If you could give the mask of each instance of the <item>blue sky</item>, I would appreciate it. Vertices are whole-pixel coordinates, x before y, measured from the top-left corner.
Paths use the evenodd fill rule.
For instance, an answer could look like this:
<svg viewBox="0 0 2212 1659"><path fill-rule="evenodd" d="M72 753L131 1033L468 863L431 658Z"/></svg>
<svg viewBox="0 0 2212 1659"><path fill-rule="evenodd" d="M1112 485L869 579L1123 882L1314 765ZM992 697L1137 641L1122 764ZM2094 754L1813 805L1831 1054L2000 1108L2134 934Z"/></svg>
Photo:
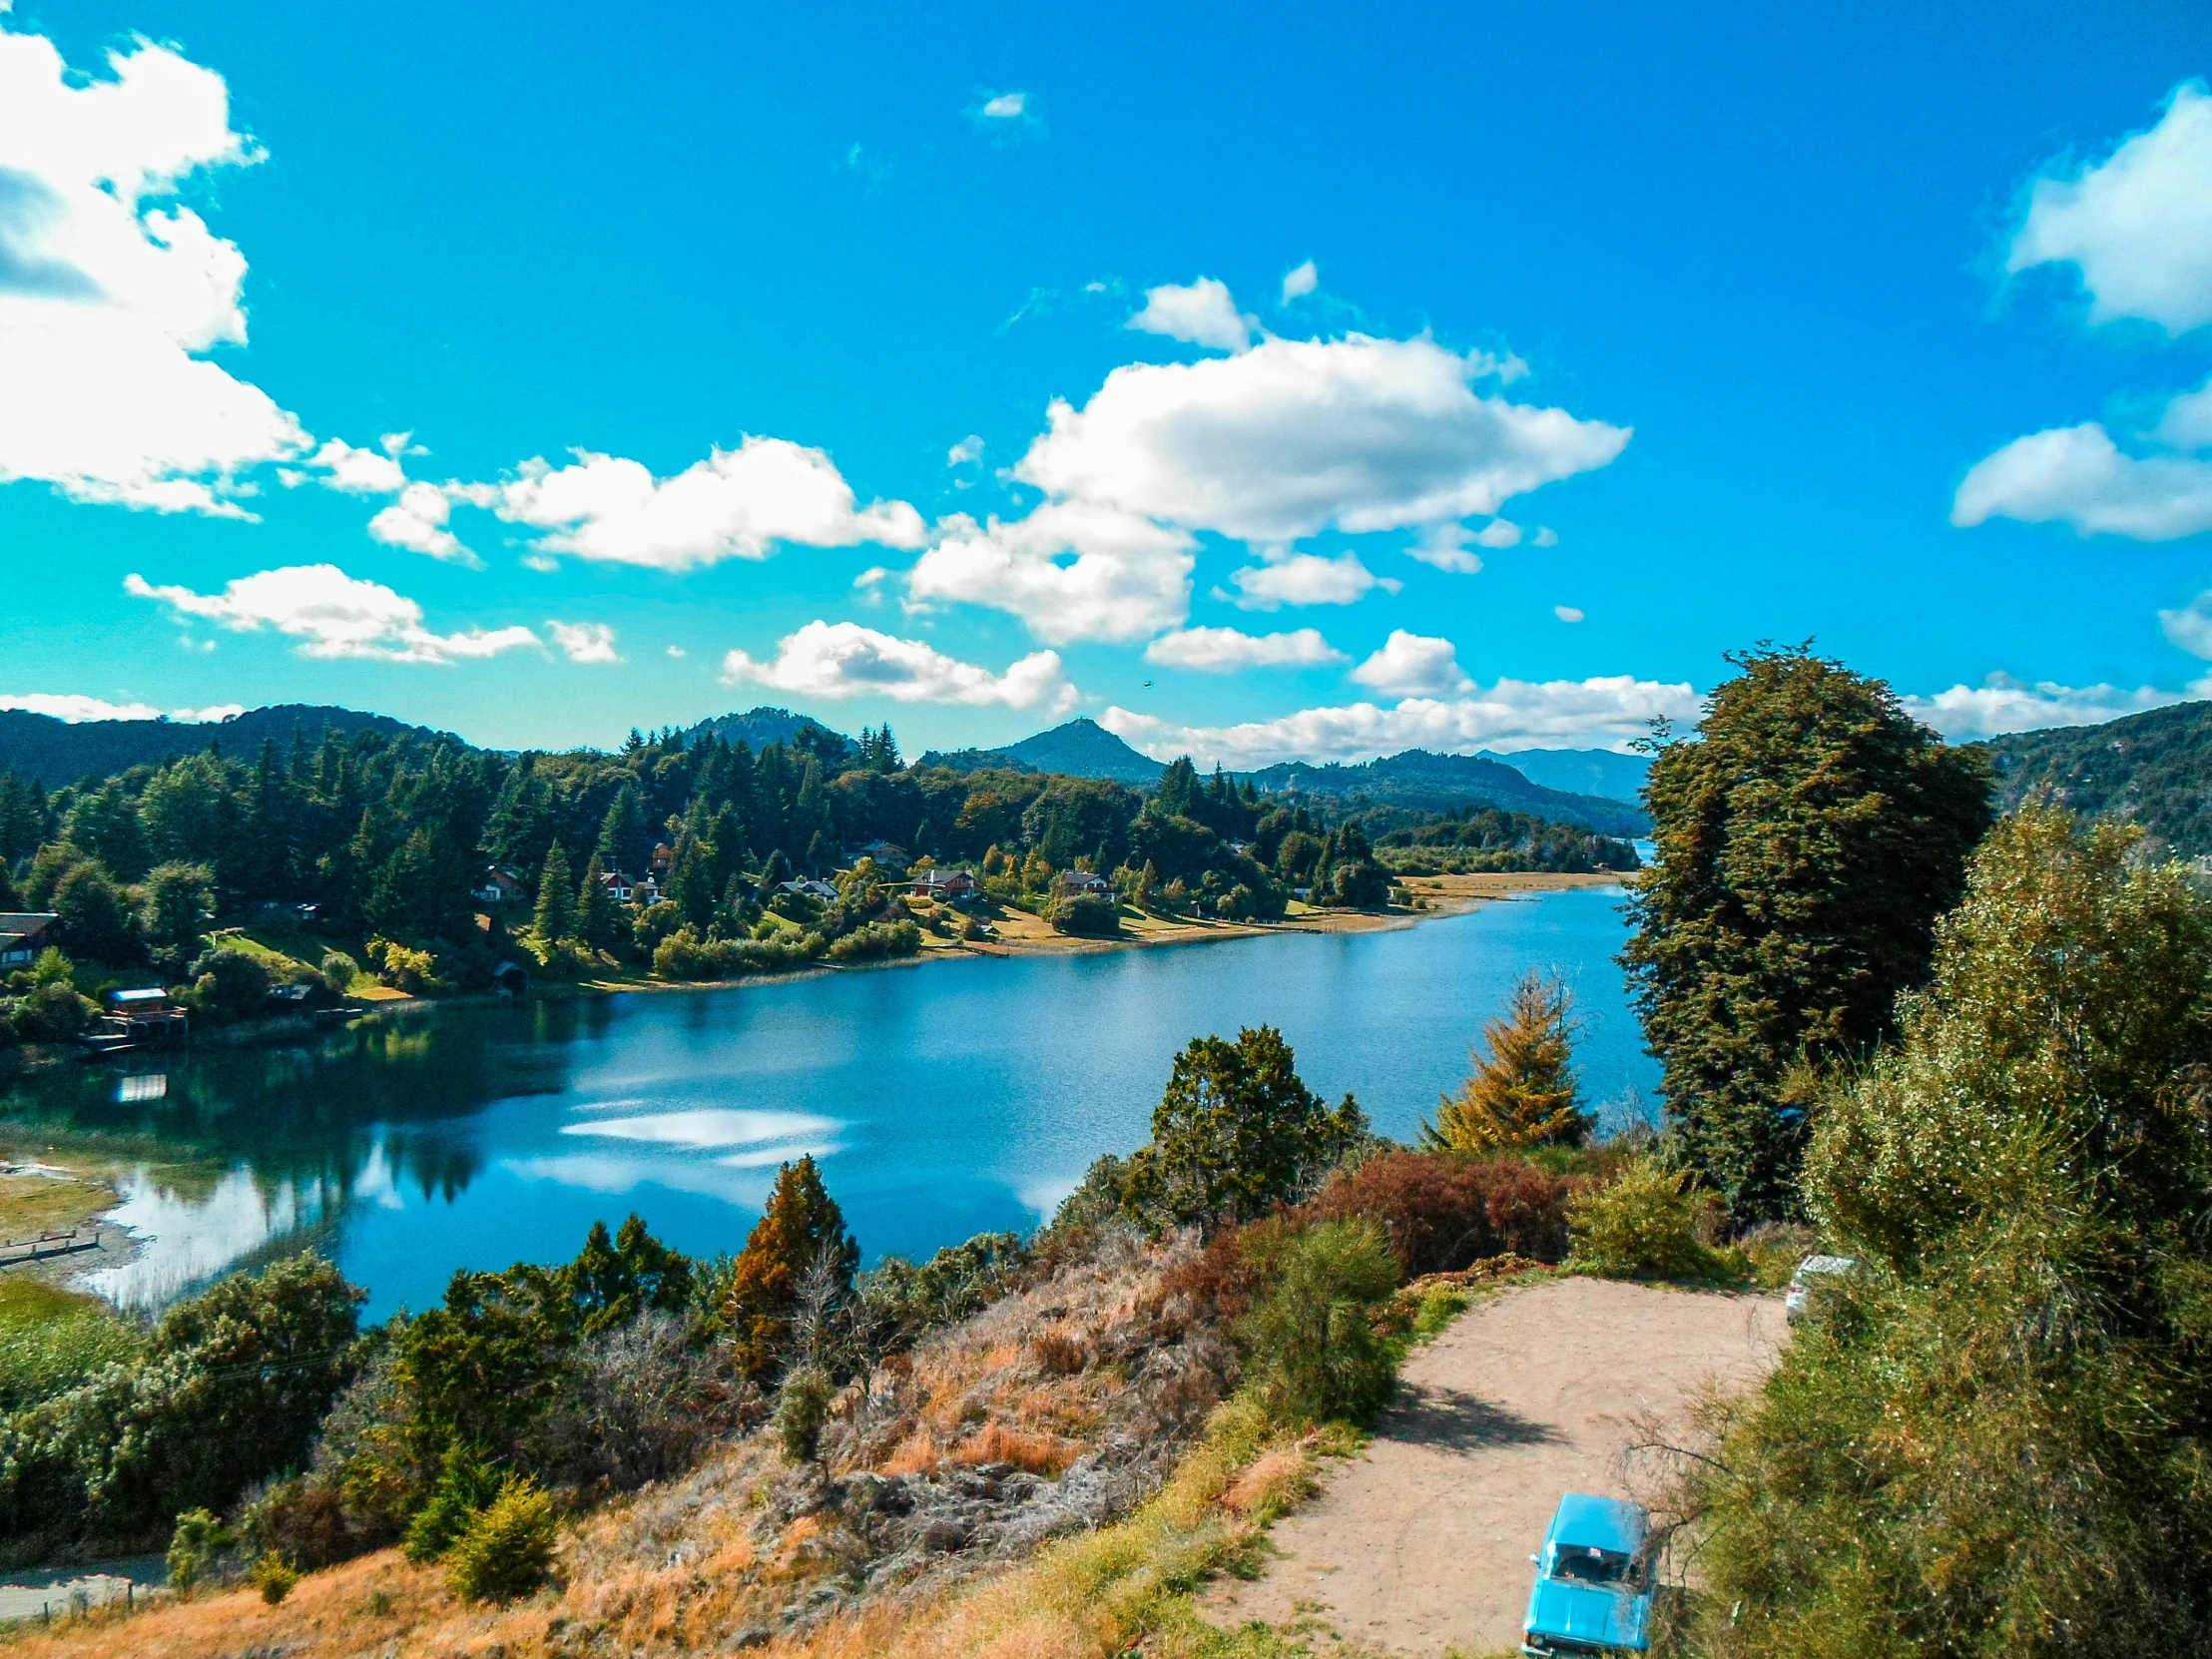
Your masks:
<svg viewBox="0 0 2212 1659"><path fill-rule="evenodd" d="M2188 694L2212 658L2211 397L2212 206L2212 16L2196 5L1865 7L1805 18L1757 7L1088 8L376 7L18 1L0 30L0 703L88 712L327 701L385 711L503 746L594 743L763 701L805 708L848 730L888 718L907 749L1003 741L1084 712L1150 749L1246 763L1435 748L1622 745L1654 713L1690 714L1734 647L1811 635L1955 735L2101 717Z"/></svg>

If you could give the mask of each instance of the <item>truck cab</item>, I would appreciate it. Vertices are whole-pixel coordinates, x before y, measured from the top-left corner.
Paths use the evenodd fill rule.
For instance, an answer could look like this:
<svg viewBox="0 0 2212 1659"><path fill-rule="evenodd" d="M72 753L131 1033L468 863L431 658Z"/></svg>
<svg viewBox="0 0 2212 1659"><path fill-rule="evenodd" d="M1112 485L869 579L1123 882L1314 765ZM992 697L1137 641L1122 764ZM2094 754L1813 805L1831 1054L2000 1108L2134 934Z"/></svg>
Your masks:
<svg viewBox="0 0 2212 1659"><path fill-rule="evenodd" d="M1653 1594L1648 1515L1640 1505L1619 1499L1570 1492L1561 1499L1538 1554L1530 1559L1537 1568L1523 1624L1522 1653L1539 1656L1642 1652L1647 1650Z"/></svg>

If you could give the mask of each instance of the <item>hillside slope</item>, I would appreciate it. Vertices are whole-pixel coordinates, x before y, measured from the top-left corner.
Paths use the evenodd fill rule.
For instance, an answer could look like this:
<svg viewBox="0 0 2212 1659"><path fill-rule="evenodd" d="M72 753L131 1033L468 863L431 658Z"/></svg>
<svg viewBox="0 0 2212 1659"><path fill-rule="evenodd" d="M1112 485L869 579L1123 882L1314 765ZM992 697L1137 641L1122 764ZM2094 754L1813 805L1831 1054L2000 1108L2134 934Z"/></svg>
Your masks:
<svg viewBox="0 0 2212 1659"><path fill-rule="evenodd" d="M2098 726L2039 730L1993 739L1983 746L1990 756L1999 809L2010 812L2037 790L2047 790L2058 803L2083 814L2125 818L2143 826L2183 858L2212 854L2212 702L2193 702L2133 715Z"/></svg>
<svg viewBox="0 0 2212 1659"><path fill-rule="evenodd" d="M248 711L221 722L202 724L125 720L71 723L21 710L0 711L0 770L28 775L48 789L204 751L215 742L230 756L251 758L267 739L288 748L296 729L312 744L328 728L348 735L366 730L394 739L404 736L462 744L456 736L406 724L391 717L328 706L276 705Z"/></svg>

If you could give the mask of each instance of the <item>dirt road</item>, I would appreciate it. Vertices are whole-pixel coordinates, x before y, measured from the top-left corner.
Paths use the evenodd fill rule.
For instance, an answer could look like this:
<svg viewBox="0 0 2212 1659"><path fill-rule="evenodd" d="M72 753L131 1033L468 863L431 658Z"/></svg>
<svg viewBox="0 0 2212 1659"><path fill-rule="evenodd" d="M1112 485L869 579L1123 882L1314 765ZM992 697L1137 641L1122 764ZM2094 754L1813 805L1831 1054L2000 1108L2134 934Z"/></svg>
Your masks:
<svg viewBox="0 0 2212 1659"><path fill-rule="evenodd" d="M1470 1311L1406 1362L1399 1394L1366 1453L1329 1476L1324 1494L1273 1528L1272 1543L1283 1553L1257 1581L1220 1583L1208 1595L1209 1614L1222 1624L1318 1622L1354 1648L1430 1658L1450 1650L1484 1655L1517 1648L1535 1550L1559 1496L1568 1491L1629 1495L1621 1459L1637 1417L1679 1421L1698 1384L1749 1385L1770 1367L1785 1330L1779 1298L1670 1291L1589 1279L1560 1279L1504 1293Z"/></svg>

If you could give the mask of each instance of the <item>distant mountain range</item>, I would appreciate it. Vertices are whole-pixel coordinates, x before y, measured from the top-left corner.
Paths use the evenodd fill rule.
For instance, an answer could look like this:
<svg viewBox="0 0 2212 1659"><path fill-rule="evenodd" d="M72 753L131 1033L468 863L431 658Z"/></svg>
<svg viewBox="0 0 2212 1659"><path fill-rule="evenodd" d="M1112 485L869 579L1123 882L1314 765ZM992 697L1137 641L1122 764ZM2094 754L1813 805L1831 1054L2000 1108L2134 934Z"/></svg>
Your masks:
<svg viewBox="0 0 2212 1659"><path fill-rule="evenodd" d="M347 734L370 730L392 739L404 736L462 744L456 736L406 724L390 717L325 706L277 705L249 711L217 723L181 723L164 720L118 720L72 723L22 710L0 711L0 768L33 777L46 789L206 751L213 742L230 756L251 759L268 739L288 750L295 730L315 744L327 728Z"/></svg>
<svg viewBox="0 0 2212 1659"><path fill-rule="evenodd" d="M1297 792L1340 799L1363 795L1374 803L1435 811L1476 804L1527 813L1616 835L1642 835L1650 826L1640 809L1617 800L1543 787L1512 766L1491 758L1437 755L1413 750L1361 765L1314 766L1300 761L1233 776L1270 793ZM1090 720L1079 719L1004 748L925 754L920 763L966 771L1002 767L1107 779L1141 788L1155 784L1164 768ZM1575 752L1538 752L1568 757L1570 766L1588 758Z"/></svg>
<svg viewBox="0 0 2212 1659"><path fill-rule="evenodd" d="M1603 750L1554 750L1534 749L1505 754L1484 750L1477 757L1507 765L1531 782L1548 789L1635 804L1640 803L1640 792L1651 765L1651 758L1640 754L1620 754Z"/></svg>
<svg viewBox="0 0 2212 1659"><path fill-rule="evenodd" d="M2184 857L2212 856L2212 702L2193 702L2138 714L2098 726L2046 729L1987 741L2000 809L2009 811L2038 789L2082 814L2131 818ZM1429 810L1484 804L1623 835L1646 833L1648 822L1634 801L1650 762L1604 751L1534 750L1504 755L1447 756L1414 750L1356 766L1289 763L1237 776L1273 793L1289 791ZM250 759L267 739L288 749L295 730L313 744L325 729L462 744L461 738L380 715L327 706L277 704L209 724L117 720L74 724L22 710L0 711L0 768L35 777L47 789L204 751L214 742L231 756ZM1078 719L1000 749L926 753L919 761L965 771L996 767L1105 779L1140 788L1156 784L1163 767L1088 719ZM699 723L685 733L694 742L711 730L728 742L789 743L809 729L843 737L811 716L765 706Z"/></svg>
<svg viewBox="0 0 2212 1659"><path fill-rule="evenodd" d="M2212 854L2212 702L2199 701L2154 710L2091 727L2048 729L1992 739L1987 744L2000 810L2010 811L2038 790L2081 814L2129 818L2163 840L2179 856L2194 858Z"/></svg>

